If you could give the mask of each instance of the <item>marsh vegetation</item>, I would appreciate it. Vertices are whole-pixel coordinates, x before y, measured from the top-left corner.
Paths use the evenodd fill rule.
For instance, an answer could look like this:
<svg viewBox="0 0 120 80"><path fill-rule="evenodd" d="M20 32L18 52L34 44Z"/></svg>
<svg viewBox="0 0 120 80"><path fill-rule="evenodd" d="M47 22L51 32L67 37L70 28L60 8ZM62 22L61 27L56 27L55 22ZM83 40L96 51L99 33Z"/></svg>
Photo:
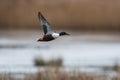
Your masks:
<svg viewBox="0 0 120 80"><path fill-rule="evenodd" d="M119 16L120 11L119 6L120 8L120 1L118 0L78 0L58 0L60 1L53 0L49 1L49 0L46 1L42 0L22 0L18 1L12 0L0 0L0 28L3 29L41 29L37 15L38 11L41 11L48 20L52 25L55 29L63 29L82 30L93 30L91 31L98 30L115 31L119 31L120 29L120 14Z"/></svg>

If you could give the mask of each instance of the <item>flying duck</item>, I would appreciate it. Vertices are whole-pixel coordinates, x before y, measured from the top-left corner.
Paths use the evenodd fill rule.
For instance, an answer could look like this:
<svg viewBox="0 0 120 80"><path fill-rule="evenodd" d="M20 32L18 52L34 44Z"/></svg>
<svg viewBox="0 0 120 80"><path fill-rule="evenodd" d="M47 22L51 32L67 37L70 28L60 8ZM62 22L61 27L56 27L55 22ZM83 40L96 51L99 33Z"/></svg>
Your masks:
<svg viewBox="0 0 120 80"><path fill-rule="evenodd" d="M38 12L38 17L40 21L42 26L43 26L44 34L45 35L41 38L37 40L40 41L50 41L55 39L61 36L66 35L71 35L65 32L63 32L57 33L52 31L50 24L48 22L41 13L42 12Z"/></svg>

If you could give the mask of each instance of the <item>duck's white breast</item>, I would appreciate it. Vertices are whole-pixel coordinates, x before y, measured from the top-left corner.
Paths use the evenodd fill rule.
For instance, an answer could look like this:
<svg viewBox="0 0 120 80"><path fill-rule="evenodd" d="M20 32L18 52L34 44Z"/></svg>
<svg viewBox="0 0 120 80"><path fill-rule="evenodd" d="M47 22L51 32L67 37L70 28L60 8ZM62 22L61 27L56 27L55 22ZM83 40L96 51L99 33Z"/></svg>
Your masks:
<svg viewBox="0 0 120 80"><path fill-rule="evenodd" d="M59 33L53 33L52 36L54 38L58 38L59 37Z"/></svg>

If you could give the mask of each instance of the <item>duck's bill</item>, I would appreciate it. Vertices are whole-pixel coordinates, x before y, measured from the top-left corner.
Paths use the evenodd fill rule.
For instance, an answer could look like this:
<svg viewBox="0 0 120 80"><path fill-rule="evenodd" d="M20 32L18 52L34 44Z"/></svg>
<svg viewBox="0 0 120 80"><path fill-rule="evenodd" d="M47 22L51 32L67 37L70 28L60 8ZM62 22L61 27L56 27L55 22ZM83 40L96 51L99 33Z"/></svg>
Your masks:
<svg viewBox="0 0 120 80"><path fill-rule="evenodd" d="M66 33L66 35L71 35L67 33Z"/></svg>

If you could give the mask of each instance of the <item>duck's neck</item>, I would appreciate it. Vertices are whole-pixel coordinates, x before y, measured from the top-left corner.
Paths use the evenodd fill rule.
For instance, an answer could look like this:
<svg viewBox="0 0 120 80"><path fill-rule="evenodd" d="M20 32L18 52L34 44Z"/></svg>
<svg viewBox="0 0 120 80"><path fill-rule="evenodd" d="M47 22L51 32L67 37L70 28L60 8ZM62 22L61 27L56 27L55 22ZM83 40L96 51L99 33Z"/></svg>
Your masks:
<svg viewBox="0 0 120 80"><path fill-rule="evenodd" d="M60 36L59 33L53 33L52 36L54 38L58 38Z"/></svg>

